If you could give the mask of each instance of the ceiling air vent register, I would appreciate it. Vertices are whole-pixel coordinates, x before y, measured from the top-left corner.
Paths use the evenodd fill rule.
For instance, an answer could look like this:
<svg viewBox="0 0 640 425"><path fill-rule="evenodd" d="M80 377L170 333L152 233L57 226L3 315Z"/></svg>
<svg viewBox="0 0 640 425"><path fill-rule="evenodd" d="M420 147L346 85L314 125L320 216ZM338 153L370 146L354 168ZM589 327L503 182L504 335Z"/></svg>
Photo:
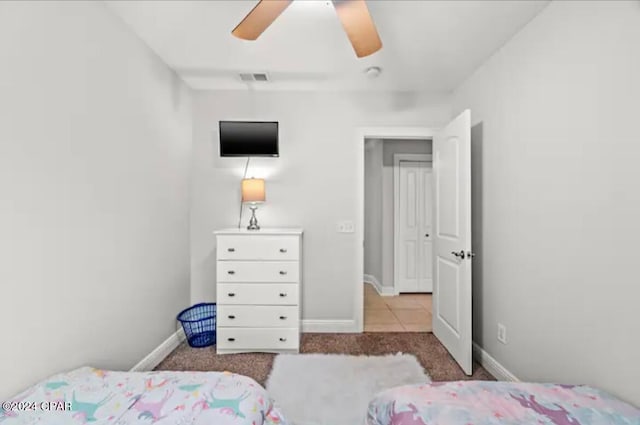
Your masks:
<svg viewBox="0 0 640 425"><path fill-rule="evenodd" d="M265 73L240 73L239 76L241 81L246 82L268 82L269 78L267 74Z"/></svg>

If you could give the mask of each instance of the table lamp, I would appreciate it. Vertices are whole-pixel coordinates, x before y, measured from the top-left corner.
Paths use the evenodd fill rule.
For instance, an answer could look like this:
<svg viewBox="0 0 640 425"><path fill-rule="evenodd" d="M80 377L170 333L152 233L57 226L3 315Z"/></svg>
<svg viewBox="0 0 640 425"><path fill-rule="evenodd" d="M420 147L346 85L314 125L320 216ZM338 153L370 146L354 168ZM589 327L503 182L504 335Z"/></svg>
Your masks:
<svg viewBox="0 0 640 425"><path fill-rule="evenodd" d="M252 213L247 230L260 230L255 213L257 208L257 204L265 201L265 183L264 179L249 178L251 179L243 179L241 184L242 194L242 203L249 203Z"/></svg>

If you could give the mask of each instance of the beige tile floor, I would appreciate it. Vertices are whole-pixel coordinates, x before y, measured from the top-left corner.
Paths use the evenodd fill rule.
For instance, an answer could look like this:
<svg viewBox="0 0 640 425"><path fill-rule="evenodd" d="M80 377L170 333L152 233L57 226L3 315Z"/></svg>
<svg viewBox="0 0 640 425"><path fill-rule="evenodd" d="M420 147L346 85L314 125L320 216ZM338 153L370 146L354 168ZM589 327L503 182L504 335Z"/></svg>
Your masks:
<svg viewBox="0 0 640 425"><path fill-rule="evenodd" d="M364 283L364 332L432 332L431 294L402 294L398 296L380 296L372 285Z"/></svg>

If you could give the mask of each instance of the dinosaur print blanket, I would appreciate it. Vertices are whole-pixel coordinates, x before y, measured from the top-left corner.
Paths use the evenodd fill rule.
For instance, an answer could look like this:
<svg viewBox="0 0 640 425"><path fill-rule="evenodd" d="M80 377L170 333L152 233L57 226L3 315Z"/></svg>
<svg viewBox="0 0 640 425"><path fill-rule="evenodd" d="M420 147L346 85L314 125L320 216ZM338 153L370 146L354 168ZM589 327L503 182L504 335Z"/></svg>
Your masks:
<svg viewBox="0 0 640 425"><path fill-rule="evenodd" d="M462 382L445 382L398 387L380 393L369 403L367 425L521 425L525 424L558 425L640 425L640 410L603 392L587 386L574 386L551 384L466 381Z"/></svg>
<svg viewBox="0 0 640 425"><path fill-rule="evenodd" d="M54 376L20 394L15 398L4 403L0 411L0 425L32 424L53 425L77 425L81 424L112 425L139 425L143 424L170 425L287 425L281 414L273 405L264 388L250 378L227 372L116 372L85 367L70 372Z"/></svg>

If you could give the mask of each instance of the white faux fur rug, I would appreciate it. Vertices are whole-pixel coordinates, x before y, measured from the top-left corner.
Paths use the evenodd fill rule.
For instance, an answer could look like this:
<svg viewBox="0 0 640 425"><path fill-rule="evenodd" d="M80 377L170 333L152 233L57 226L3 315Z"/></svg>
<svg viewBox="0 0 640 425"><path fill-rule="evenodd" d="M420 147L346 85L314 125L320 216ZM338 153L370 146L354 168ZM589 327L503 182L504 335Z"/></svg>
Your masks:
<svg viewBox="0 0 640 425"><path fill-rule="evenodd" d="M284 354L276 356L267 384L267 390L277 406L281 408L286 419L293 425L357 425L364 424L369 401L380 391L402 385L428 383L430 379L414 356L400 353L395 355L379 356L355 356L324 354Z"/></svg>

